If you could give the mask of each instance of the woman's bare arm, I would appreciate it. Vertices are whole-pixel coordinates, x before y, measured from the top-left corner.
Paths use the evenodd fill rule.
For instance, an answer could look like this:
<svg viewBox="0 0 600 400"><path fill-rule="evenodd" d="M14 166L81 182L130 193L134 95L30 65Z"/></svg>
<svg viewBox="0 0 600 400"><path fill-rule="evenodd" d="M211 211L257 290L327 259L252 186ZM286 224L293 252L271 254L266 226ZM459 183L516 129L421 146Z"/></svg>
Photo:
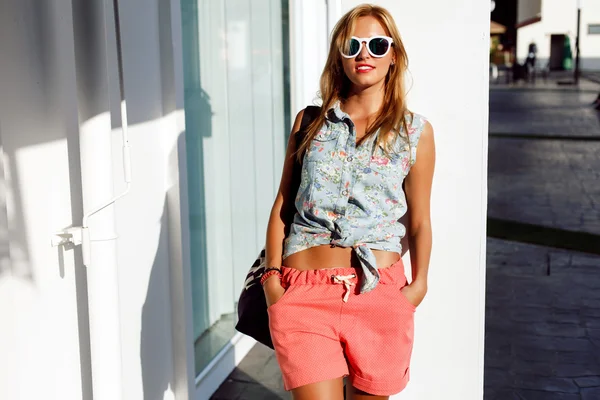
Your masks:
<svg viewBox="0 0 600 400"><path fill-rule="evenodd" d="M283 243L288 229L294 214L294 202L296 193L293 193L293 178L297 144L295 140L295 134L300 128L304 110L301 110L296 117L288 143L279 189L272 207L268 224L266 238L266 267L281 267L282 263ZM277 279L268 279L264 286L267 291L267 284L270 284Z"/></svg>
<svg viewBox="0 0 600 400"><path fill-rule="evenodd" d="M407 288L406 294L416 306L421 302L427 290L427 280L432 242L432 231L430 213L430 206L431 192L435 161L435 149L433 129L428 121L421 134L417 150L416 162L411 168L405 182L405 188L409 213L409 236L408 240L411 257L412 277L411 288Z"/></svg>

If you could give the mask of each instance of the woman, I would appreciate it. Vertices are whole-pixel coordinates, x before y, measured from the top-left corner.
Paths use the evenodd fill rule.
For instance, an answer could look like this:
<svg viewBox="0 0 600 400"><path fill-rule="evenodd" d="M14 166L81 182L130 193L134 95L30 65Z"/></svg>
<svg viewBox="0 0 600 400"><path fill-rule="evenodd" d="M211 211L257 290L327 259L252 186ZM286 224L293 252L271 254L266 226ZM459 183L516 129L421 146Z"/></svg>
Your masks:
<svg viewBox="0 0 600 400"><path fill-rule="evenodd" d="M413 339L413 312L425 296L432 238L430 219L430 197L435 155L432 127L423 117L407 111L403 80L407 65L407 57L395 23L387 10L377 6L361 5L345 14L334 29L329 54L321 80L322 108L303 136L293 134L290 138L280 186L271 213L267 231L266 254L267 266L262 281L268 307L270 329L286 390L291 390L295 400L343 399L343 377L348 376L347 399L383 399L402 390L408 382ZM400 242L407 229L412 268L412 282L407 284L401 259ZM298 185L294 185L294 163L302 168ZM298 133L304 112L299 112L292 131ZM409 210L407 227L398 220Z"/></svg>

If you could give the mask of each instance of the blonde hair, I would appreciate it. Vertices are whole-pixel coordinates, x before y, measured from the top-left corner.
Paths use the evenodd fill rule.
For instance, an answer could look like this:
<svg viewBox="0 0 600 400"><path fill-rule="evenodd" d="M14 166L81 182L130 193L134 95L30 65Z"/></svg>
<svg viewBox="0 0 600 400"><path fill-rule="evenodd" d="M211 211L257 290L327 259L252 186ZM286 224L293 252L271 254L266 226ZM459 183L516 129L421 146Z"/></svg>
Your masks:
<svg viewBox="0 0 600 400"><path fill-rule="evenodd" d="M324 123L326 114L330 108L334 106L337 101L343 100L347 97L351 84L344 72L339 48L346 45L352 34L357 20L362 17L371 16L376 18L388 32L393 41L392 50L395 54L395 64L391 65L385 80L384 98L382 106L373 122L367 126L366 133L362 140L372 136L379 130L383 132L392 132L394 139L403 132L408 132L406 118L407 110L404 80L404 75L408 68L408 58L397 27L390 13L383 7L367 4L362 4L350 10L338 21L333 30L328 57L320 81L320 95L322 102L320 114L308 125L305 135L297 147L297 156L299 161ZM388 137L379 135L376 143L388 152L390 149Z"/></svg>

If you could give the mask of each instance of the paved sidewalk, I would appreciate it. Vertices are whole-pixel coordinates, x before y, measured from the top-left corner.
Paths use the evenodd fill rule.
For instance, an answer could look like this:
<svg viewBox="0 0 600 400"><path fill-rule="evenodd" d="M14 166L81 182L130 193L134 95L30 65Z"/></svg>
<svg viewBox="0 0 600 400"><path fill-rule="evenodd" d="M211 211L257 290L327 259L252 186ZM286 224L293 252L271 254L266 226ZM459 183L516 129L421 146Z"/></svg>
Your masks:
<svg viewBox="0 0 600 400"><path fill-rule="evenodd" d="M600 400L600 283L600 256L558 251L552 248L508 242L495 239L488 239L488 267L486 317L485 400L554 400Z"/></svg>
<svg viewBox="0 0 600 400"><path fill-rule="evenodd" d="M284 390L280 370L272 350L258 342L249 353L221 386L210 400L292 400L291 394Z"/></svg>
<svg viewBox="0 0 600 400"><path fill-rule="evenodd" d="M535 82L520 80L506 82L505 72L504 71L496 82L490 75L490 89L495 90L499 89L516 90L542 90L562 92L574 91L593 92L597 92L600 81L600 71L581 71L578 85L573 84L574 75L572 71L553 71L545 80L541 74L537 74Z"/></svg>
<svg viewBox="0 0 600 400"><path fill-rule="evenodd" d="M600 141L600 118L596 110L589 106L593 101L600 90L600 85L594 85L597 89L585 91L530 89L525 90L511 89L493 89L490 93L490 123L489 132L494 136L534 136L563 138L572 140L592 138Z"/></svg>
<svg viewBox="0 0 600 400"><path fill-rule="evenodd" d="M600 84L600 71L582 71L581 76L585 79L591 81L595 83Z"/></svg>
<svg viewBox="0 0 600 400"><path fill-rule="evenodd" d="M581 92L573 91L551 92L536 90L491 91L489 158L489 179L485 371L485 400L600 400L600 263L600 115L589 106L597 89Z"/></svg>

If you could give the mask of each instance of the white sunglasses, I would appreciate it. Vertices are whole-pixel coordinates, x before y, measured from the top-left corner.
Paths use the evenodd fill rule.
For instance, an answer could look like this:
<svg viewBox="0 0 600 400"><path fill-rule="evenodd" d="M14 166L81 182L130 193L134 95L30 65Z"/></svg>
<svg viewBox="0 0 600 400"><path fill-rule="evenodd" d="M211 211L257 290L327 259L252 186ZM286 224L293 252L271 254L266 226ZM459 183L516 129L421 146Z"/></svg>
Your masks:
<svg viewBox="0 0 600 400"><path fill-rule="evenodd" d="M393 43L393 38L386 36L373 36L369 38L360 38L352 36L351 38L344 47L340 49L341 55L346 58L353 58L360 54L364 42L366 43L366 47L370 55L377 58L384 57L389 51Z"/></svg>

